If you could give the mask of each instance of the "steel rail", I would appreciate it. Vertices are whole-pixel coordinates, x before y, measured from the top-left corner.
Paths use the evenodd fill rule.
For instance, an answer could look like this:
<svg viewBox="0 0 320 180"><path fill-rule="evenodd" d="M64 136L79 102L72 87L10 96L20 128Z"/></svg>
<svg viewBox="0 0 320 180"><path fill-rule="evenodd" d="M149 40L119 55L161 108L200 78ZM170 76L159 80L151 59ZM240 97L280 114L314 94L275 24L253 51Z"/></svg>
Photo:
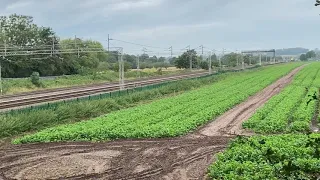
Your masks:
<svg viewBox="0 0 320 180"><path fill-rule="evenodd" d="M100 93L107 93L117 91L121 88L119 84L111 84L111 85L100 87L95 87L84 89L80 89L67 92L65 91L59 91L52 94L46 93L48 94L39 94L41 95L36 97L34 96L22 96L21 98L17 99L9 100L1 99L0 106L1 110L19 107L24 106L28 106L40 103L50 102L52 101L63 100L67 99L76 98L92 95ZM183 79L203 76L208 74L207 72L205 73L200 73L183 75L163 78L153 79L149 80L139 81L130 82L125 84L125 89L132 89L136 87L141 87L154 84L158 84L162 82L170 81L175 81Z"/></svg>
<svg viewBox="0 0 320 180"><path fill-rule="evenodd" d="M31 95L37 95L41 94L58 92L71 90L88 89L96 87L106 87L112 85L116 85L120 83L118 82L114 81L116 82L100 83L85 85L79 85L68 87L57 88L41 90L27 92L17 93L19 94L6 95L0 96L0 103L5 99L20 97ZM193 75L199 74L203 74L207 73L204 71L200 71L202 72L195 73L191 73L171 74L161 76L145 77L138 79L136 79L126 80L126 83L131 83L149 80L164 78L176 77L177 76L190 75L195 74Z"/></svg>

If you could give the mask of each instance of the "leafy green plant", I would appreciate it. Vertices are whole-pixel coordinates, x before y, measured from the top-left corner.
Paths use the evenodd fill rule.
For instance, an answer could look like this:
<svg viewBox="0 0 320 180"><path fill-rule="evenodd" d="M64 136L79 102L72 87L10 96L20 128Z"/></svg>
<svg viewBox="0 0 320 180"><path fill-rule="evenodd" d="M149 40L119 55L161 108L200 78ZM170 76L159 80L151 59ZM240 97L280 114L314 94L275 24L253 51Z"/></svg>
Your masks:
<svg viewBox="0 0 320 180"><path fill-rule="evenodd" d="M258 133L269 133L292 132L308 132L309 130L310 123L313 117L316 106L317 101L310 99L315 93L318 96L318 87L320 87L320 73L319 71L320 67L320 63L312 63L314 64L305 67L296 75L293 81L290 85L283 89L281 93L273 97L262 107L247 121L243 123L243 127L246 128L251 129Z"/></svg>
<svg viewBox="0 0 320 180"><path fill-rule="evenodd" d="M316 179L320 171L320 161L319 157L320 145L320 134L298 135L288 135L261 136L249 137L251 138L242 137L238 138L231 143L226 151L219 154L216 162L209 167L209 176L213 179L291 179Z"/></svg>

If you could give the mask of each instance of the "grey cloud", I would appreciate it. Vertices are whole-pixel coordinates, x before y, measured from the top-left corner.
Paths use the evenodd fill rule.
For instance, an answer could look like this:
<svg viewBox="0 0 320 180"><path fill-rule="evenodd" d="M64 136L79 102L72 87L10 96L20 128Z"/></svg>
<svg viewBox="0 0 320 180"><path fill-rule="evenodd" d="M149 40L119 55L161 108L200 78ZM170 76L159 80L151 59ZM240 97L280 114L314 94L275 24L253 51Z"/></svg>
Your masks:
<svg viewBox="0 0 320 180"><path fill-rule="evenodd" d="M223 48L245 49L250 47L275 48L302 46L309 48L316 47L318 43L316 38L319 27L319 18L320 8L315 8L312 1L300 0L270 0L266 1L248 0L80 0L1 0L0 15L15 13L34 16L36 22L42 25L53 27L60 36L67 37L72 37L76 34L80 37L91 37L97 40L104 41L108 33L120 39L164 47L171 45L178 47L189 45L196 46L203 44L212 48ZM114 42L112 43L134 49L140 48ZM13 6L14 3L31 2L23 6ZM198 26L206 24L220 24L224 26Z"/></svg>

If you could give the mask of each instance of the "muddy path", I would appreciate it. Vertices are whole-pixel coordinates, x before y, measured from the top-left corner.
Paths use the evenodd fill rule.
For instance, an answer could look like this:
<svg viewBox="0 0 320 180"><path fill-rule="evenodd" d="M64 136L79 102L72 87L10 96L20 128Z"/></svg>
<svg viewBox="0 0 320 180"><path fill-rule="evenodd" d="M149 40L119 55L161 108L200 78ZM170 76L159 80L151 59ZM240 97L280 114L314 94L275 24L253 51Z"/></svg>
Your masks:
<svg viewBox="0 0 320 180"><path fill-rule="evenodd" d="M241 123L247 119L261 106L270 98L280 92L281 89L291 82L293 76L303 67L299 67L263 90L250 98L245 102L238 105L210 123L200 128L195 132L183 137L156 139L126 140L117 140L112 142L100 143L75 142L63 143L48 143L11 146L0 149L0 180L13 179L108 179L116 180L127 179L171 179L177 180L196 179L204 179L206 174L208 165L212 163L215 154L224 150L231 139L237 134L247 134L241 128Z"/></svg>
<svg viewBox="0 0 320 180"><path fill-rule="evenodd" d="M3 179L58 179L63 177L63 179L148 179L197 179L204 176L205 170L212 161L212 155L223 150L231 137L202 137L195 139L180 138L168 139L146 140L126 140L103 143L52 143L47 145L41 144L14 146L5 150L0 152L0 160L1 164L0 169Z"/></svg>
<svg viewBox="0 0 320 180"><path fill-rule="evenodd" d="M277 94L285 87L291 82L295 74L300 71L304 67L300 66L302 67L297 68L292 71L287 75L281 78L258 93L253 96L249 97L245 102L241 103L225 113L210 123L206 125L197 132L191 135L193 136L196 135L212 136L227 135L236 135L234 134L241 135L247 135L253 134L246 131L241 128L242 123L246 120L250 118L255 112L255 111L265 103L272 97Z"/></svg>

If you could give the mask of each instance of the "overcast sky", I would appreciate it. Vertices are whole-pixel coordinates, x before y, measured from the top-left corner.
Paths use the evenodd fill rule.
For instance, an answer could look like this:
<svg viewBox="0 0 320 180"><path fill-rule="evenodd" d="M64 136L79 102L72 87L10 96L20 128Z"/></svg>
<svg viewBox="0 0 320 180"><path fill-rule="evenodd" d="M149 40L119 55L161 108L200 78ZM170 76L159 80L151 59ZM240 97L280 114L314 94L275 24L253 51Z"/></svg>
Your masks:
<svg viewBox="0 0 320 180"><path fill-rule="evenodd" d="M8 15L14 13L33 16L35 22L39 25L52 27L59 37L65 38L72 37L89 38L100 41L106 46L107 33L111 38L159 47L160 48L148 48L148 50L162 54L168 53L163 49L173 46L174 51L176 52L189 45L194 49L202 45L209 49L220 49L236 50L297 47L314 48L319 47L320 37L320 7L314 7L315 0L0 0L0 15ZM142 52L142 47L123 43L118 41L111 41L111 46L123 46L125 52L138 54Z"/></svg>

